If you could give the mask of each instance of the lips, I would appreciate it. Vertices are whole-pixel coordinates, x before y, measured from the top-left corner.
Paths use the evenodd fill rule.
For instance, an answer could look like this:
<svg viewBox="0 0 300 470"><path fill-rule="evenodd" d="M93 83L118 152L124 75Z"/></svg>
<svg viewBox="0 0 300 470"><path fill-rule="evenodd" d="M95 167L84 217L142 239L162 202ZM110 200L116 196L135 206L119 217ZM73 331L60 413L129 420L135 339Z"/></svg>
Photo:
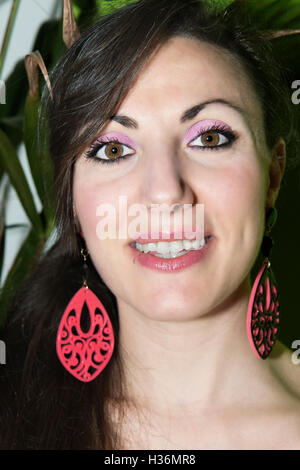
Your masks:
<svg viewBox="0 0 300 470"><path fill-rule="evenodd" d="M210 251L213 251L213 247L216 241L214 236L208 236L209 238L208 242L199 250L191 250L187 252L187 253L175 258L162 258L154 256L154 252L150 253L145 253L140 251L135 248L135 242L129 243L129 253L133 261L133 263L137 263L142 266L150 269L155 271L168 272L173 272L180 271L193 265L205 259Z"/></svg>

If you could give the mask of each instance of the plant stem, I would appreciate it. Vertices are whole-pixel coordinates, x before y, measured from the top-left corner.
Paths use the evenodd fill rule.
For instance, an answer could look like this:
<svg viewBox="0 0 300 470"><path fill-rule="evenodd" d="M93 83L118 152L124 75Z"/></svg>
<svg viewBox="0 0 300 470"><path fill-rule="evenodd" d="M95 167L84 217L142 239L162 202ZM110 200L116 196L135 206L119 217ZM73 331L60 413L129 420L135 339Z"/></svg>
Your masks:
<svg viewBox="0 0 300 470"><path fill-rule="evenodd" d="M2 72L6 55L11 35L15 21L17 12L20 2L20 0L13 0L13 2L11 8L10 13L6 27L6 29L0 53L0 78L2 73Z"/></svg>

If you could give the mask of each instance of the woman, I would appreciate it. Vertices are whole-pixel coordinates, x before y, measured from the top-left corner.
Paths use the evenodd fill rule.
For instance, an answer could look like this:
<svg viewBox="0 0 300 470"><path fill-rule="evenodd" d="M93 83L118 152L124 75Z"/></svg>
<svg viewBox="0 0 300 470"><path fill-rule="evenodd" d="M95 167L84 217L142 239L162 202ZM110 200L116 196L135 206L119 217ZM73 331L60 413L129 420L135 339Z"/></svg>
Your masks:
<svg viewBox="0 0 300 470"><path fill-rule="evenodd" d="M278 304L273 307L275 322L268 342L261 351L255 342L255 333L247 317L252 306L250 272L260 254L264 239L264 256L269 256L265 235L274 222L275 207L286 165L286 152L292 135L287 93L269 41L256 34L253 28L243 26L242 14L236 5L219 15L213 14L200 1L164 0L140 0L101 20L83 35L63 57L52 76L53 99L48 104L50 149L54 164L57 201L58 240L44 256L35 272L16 298L7 328L6 344L14 344L15 357L5 371L11 370L2 416L7 432L3 439L2 448L76 449L297 449L300 441L300 378L289 351L278 339ZM157 203L166 214L171 206L169 241L181 240L183 245L172 245L173 253L162 251L171 245L146 244L163 239L149 235L152 224L146 226L146 237L136 246L133 234L120 235L133 213L124 218L124 211L119 205L121 195L129 208L138 203L145 209L139 222L153 221L150 208ZM93 312L96 308L106 326L101 332L102 349L94 361L82 354L79 372L74 343L66 352L66 335L83 338L91 326L101 329ZM188 228L195 229L195 207L204 206L204 225L191 239L205 240L206 244L191 251L185 235L172 235L173 231L181 228L175 218L185 203L191 209L192 223ZM118 236L105 238L99 221L104 207L114 208L117 219ZM82 323L76 325L76 312L79 307ZM14 404L11 390L17 390Z"/></svg>

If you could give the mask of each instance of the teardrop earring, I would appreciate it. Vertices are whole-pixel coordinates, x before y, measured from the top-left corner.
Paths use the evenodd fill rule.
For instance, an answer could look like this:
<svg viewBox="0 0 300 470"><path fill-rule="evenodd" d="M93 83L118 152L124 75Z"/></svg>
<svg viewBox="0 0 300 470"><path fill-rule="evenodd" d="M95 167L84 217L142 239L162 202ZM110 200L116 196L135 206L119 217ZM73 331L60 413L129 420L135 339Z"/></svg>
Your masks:
<svg viewBox="0 0 300 470"><path fill-rule="evenodd" d="M115 343L113 329L108 313L100 300L92 291L88 286L86 281L87 267L86 260L89 252L83 248L80 250L84 260L84 270L85 274L82 288L77 291L68 304L64 312L59 325L56 342L56 347L58 358L67 371L80 381L89 382L95 379L107 365L111 358L114 348ZM83 328L83 313L87 318L87 328Z"/></svg>
<svg viewBox="0 0 300 470"><path fill-rule="evenodd" d="M275 277L271 268L271 264L269 260L269 256L274 243L272 238L269 236L272 228L277 220L277 211L275 207L269 211L267 219L266 228L262 244L262 251L264 258L262 265L257 275L251 291L247 314L247 333L250 345L256 356L260 359L266 359L271 352L279 333L279 326L280 322L279 313L279 297Z"/></svg>

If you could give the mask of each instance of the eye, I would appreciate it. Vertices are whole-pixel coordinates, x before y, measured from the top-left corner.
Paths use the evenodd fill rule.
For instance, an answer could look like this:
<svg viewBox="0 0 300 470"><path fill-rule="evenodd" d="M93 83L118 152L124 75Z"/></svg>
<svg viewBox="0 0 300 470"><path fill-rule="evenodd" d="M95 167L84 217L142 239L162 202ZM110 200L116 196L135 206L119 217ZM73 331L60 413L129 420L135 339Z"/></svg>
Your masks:
<svg viewBox="0 0 300 470"><path fill-rule="evenodd" d="M230 145L235 139L235 135L227 129L212 128L205 131L202 130L200 134L194 139L189 143L189 147L201 148L202 150L207 149L218 149L218 148Z"/></svg>
<svg viewBox="0 0 300 470"><path fill-rule="evenodd" d="M119 163L119 161L128 157L134 154L134 151L128 146L114 139L107 142L99 142L92 145L90 149L87 153L87 157L92 158L96 160L100 163L109 164Z"/></svg>
<svg viewBox="0 0 300 470"><path fill-rule="evenodd" d="M202 134L194 141L192 142L196 145L203 146L215 147L213 146L221 145L224 143L228 142L228 139L223 135L215 131L209 131ZM201 142L196 142L199 140Z"/></svg>

